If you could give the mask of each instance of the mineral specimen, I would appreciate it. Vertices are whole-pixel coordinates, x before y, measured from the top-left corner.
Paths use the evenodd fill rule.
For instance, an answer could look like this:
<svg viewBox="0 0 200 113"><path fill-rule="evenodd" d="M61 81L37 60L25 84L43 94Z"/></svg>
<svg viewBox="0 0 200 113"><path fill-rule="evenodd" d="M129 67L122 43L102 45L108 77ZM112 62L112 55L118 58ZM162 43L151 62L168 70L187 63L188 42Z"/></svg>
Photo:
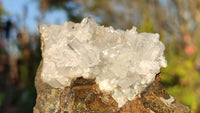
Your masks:
<svg viewBox="0 0 200 113"><path fill-rule="evenodd" d="M66 86L70 86L71 80L78 77L91 78L95 80L99 87L101 91L111 94L113 98L118 104L119 108L125 104L127 100L133 100L137 94L138 94L147 86L154 81L156 74L160 72L160 67L166 67L167 65L165 58L163 54L164 49L164 45L159 41L159 35L150 33L137 33L135 26L130 30L122 31L124 30L115 30L111 27L106 27L98 25L95 21L89 17L85 18L81 23L66 22L61 25L40 25L39 28L42 38L42 45L43 67L41 75L42 80L50 85L55 88L62 88Z"/></svg>

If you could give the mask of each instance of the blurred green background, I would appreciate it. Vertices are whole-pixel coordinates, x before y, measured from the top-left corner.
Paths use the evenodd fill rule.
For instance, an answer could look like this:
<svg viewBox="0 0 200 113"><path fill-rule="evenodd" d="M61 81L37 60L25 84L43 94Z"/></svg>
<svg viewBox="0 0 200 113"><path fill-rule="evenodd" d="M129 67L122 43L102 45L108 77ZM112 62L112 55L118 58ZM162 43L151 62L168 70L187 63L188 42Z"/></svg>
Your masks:
<svg viewBox="0 0 200 113"><path fill-rule="evenodd" d="M200 0L0 0L0 113L31 113L34 105L35 105L36 93L34 85L34 76L35 78L37 68L41 59L40 42L40 36L37 28L38 24L60 24L66 21L80 22L85 16L91 16L100 24L106 26L112 26L116 29L130 29L134 26L136 26L138 32L157 32L160 34L160 38L166 47L165 54L168 64L167 68L163 68L161 71L162 77L161 81L163 85L171 95L175 97L179 101L191 108L192 113L200 113L200 34Z"/></svg>

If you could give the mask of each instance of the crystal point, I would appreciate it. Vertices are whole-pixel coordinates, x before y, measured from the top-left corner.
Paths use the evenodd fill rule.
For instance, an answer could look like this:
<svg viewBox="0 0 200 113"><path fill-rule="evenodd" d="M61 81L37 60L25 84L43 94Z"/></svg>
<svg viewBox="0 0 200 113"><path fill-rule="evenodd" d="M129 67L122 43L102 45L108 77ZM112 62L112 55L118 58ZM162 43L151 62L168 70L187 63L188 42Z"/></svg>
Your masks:
<svg viewBox="0 0 200 113"><path fill-rule="evenodd" d="M139 33L136 31L136 27L134 27L130 30L123 31L121 30L115 30L111 27L105 27L98 25L92 18L88 17L83 19L81 23L66 22L59 26L57 25L40 25L39 28L42 38L42 48L43 64L43 68L41 76L42 80L50 85L55 88L61 88L70 85L72 79L81 76L85 78L95 78L98 85L101 90L106 92L110 92L112 96L116 101L118 103L118 107L122 107L126 102L128 100L133 100L137 94L141 92L147 85L154 81L155 75L159 72L161 67L166 67L167 63L163 54L164 49L164 45L159 40L159 34L145 33Z"/></svg>

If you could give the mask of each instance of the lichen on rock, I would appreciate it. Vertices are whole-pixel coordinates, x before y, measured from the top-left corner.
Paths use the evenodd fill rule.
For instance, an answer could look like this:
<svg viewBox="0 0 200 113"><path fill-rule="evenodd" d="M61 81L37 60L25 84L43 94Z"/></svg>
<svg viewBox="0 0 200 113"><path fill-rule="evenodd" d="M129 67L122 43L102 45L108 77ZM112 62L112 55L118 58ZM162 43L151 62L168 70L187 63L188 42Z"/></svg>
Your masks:
<svg viewBox="0 0 200 113"><path fill-rule="evenodd" d="M165 58L163 54L164 49L164 45L159 40L159 34L145 33L137 33L135 26L130 30L123 31L118 29L116 30L111 27L105 27L98 24L92 18L86 17L88 18L83 19L81 23L66 22L61 25L40 25L39 27L42 38L42 45L43 67L41 75L42 80L47 83L51 86L55 88L63 88L71 85L71 81L75 78L80 77L87 79L95 79L96 84L98 85L101 91L111 94L113 99L117 102L119 108L123 106L128 100L131 101L143 90L155 80L155 75L160 72L160 67L166 67L167 65Z"/></svg>

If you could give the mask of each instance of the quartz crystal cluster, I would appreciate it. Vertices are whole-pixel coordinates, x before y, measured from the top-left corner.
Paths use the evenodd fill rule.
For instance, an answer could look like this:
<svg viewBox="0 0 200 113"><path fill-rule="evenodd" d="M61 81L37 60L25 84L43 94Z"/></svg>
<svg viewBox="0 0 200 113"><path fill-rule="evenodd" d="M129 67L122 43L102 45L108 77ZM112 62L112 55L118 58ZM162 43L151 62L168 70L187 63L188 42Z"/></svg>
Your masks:
<svg viewBox="0 0 200 113"><path fill-rule="evenodd" d="M95 79L101 91L111 94L113 98L118 103L118 107L122 107L126 102L128 100L133 100L137 94L138 94L147 86L154 81L156 74L160 72L160 67L166 67L167 65L165 58L163 54L164 49L164 45L159 40L159 34L145 33L137 33L135 26L130 30L122 31L124 30L116 30L111 27L106 27L98 25L94 20L88 17L83 19L81 23L66 22L61 25L40 25L39 28L42 38L42 45L43 67L41 76L42 80L50 85L55 88L62 88L66 86L70 86L71 80L78 77L91 78Z"/></svg>

